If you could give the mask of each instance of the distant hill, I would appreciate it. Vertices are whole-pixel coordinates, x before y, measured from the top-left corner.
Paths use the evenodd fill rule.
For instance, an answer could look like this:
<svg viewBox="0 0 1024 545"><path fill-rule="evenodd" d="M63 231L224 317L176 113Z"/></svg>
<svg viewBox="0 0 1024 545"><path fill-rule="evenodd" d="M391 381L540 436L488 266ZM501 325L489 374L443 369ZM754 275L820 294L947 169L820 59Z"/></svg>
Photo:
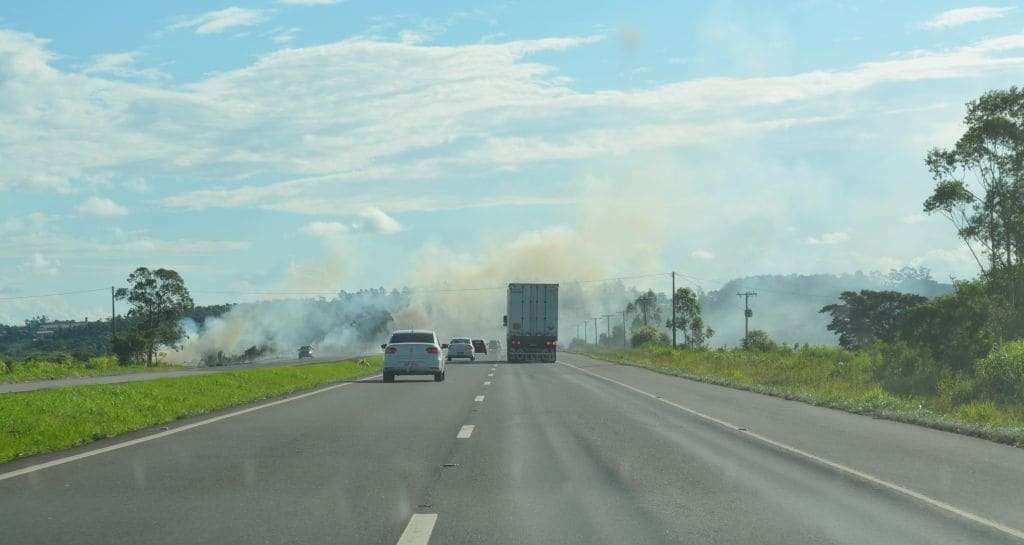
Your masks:
<svg viewBox="0 0 1024 545"><path fill-rule="evenodd" d="M819 312L821 306L836 302L842 291L877 290L890 290L921 295L929 298L952 292L954 285L933 280L926 269L905 268L888 274L874 273L791 275L766 275L746 277L732 280L718 290L707 292L702 299L702 309L705 320L716 332L712 340L713 346L738 345L743 336L744 319L743 312L743 298L736 296L738 292L753 291L759 294L749 300L753 315L750 321L750 329L763 329L775 340L788 343L837 344L837 337L826 329L830 317Z"/></svg>

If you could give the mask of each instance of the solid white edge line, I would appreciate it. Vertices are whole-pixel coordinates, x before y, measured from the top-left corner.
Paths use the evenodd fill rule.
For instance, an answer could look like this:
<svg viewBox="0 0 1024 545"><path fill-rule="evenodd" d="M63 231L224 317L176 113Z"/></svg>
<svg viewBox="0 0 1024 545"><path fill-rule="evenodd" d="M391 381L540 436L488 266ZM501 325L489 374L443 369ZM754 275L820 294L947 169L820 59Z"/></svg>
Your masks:
<svg viewBox="0 0 1024 545"><path fill-rule="evenodd" d="M475 425L463 425L460 429L457 435L457 439L466 439L470 438L475 428Z"/></svg>
<svg viewBox="0 0 1024 545"><path fill-rule="evenodd" d="M430 537L438 516L437 514L413 514L410 520L396 545L426 545L429 541Z"/></svg>
<svg viewBox="0 0 1024 545"><path fill-rule="evenodd" d="M559 361L558 363L626 388L721 426L741 433L777 448L813 461L838 471L910 497L937 508L1019 539L1024 540L1024 531L1004 525L1000 523L961 509L913 490L805 451L773 440L730 423L678 404L630 385L571 364Z"/></svg>
<svg viewBox="0 0 1024 545"><path fill-rule="evenodd" d="M339 383L308 392L250 407L160 432L108 446L30 466L0 474L0 481L93 456L150 441L244 414L305 398L354 383L381 377L383 375L378 374L356 380Z"/></svg>
<svg viewBox="0 0 1024 545"><path fill-rule="evenodd" d="M485 396L483 395L479 395L475 397L474 401L476 402L480 402L484 401Z"/></svg>

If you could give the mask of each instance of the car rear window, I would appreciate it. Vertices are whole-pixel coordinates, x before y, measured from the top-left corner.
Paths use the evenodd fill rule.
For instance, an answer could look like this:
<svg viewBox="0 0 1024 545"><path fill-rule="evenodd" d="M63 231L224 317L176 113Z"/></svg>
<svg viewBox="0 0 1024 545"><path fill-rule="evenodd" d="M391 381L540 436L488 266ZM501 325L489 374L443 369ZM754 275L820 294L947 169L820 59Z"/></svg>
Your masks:
<svg viewBox="0 0 1024 545"><path fill-rule="evenodd" d="M434 336L432 333L394 333L390 340L390 344L403 343L435 343Z"/></svg>
<svg viewBox="0 0 1024 545"><path fill-rule="evenodd" d="M454 338L456 339L452 339L451 343L469 343L470 341L469 339L463 338Z"/></svg>

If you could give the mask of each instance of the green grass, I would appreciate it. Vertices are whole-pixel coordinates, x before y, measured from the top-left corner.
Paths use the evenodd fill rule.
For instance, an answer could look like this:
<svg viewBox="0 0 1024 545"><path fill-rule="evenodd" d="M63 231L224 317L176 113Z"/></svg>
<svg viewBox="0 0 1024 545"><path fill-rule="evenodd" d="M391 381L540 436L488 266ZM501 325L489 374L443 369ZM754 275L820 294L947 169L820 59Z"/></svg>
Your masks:
<svg viewBox="0 0 1024 545"><path fill-rule="evenodd" d="M885 390L872 374L870 355L829 347L816 347L759 352L736 350L696 352L649 345L633 349L588 349L582 353L604 360L647 368L657 372L863 414L922 425L1024 447L1024 400L999 404L989 401L972 400L961 403L952 403L937 396L897 395Z"/></svg>
<svg viewBox="0 0 1024 545"><path fill-rule="evenodd" d="M58 450L216 410L373 374L381 370L382 358L378 356L359 360L253 369L184 377L164 378L132 383L88 385L16 393L0 394L0 463L26 456Z"/></svg>
<svg viewBox="0 0 1024 545"><path fill-rule="evenodd" d="M46 360L36 359L4 361L0 359L0 383L7 383L80 377L86 377L172 370L183 368L180 366L163 364L149 367L136 365L130 366L120 366L115 356L109 356L90 358L86 360L78 360L67 358L56 360Z"/></svg>

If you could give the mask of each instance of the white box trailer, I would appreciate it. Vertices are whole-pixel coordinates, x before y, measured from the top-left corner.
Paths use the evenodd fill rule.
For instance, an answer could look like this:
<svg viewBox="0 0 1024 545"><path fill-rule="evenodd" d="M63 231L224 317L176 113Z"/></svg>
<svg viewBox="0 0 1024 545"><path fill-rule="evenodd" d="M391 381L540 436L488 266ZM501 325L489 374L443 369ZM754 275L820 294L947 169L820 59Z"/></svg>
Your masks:
<svg viewBox="0 0 1024 545"><path fill-rule="evenodd" d="M524 283L512 283L508 285L507 304L507 313L504 320L507 331L506 348L509 362L524 362L528 361L555 362L557 350L558 316L558 284Z"/></svg>

